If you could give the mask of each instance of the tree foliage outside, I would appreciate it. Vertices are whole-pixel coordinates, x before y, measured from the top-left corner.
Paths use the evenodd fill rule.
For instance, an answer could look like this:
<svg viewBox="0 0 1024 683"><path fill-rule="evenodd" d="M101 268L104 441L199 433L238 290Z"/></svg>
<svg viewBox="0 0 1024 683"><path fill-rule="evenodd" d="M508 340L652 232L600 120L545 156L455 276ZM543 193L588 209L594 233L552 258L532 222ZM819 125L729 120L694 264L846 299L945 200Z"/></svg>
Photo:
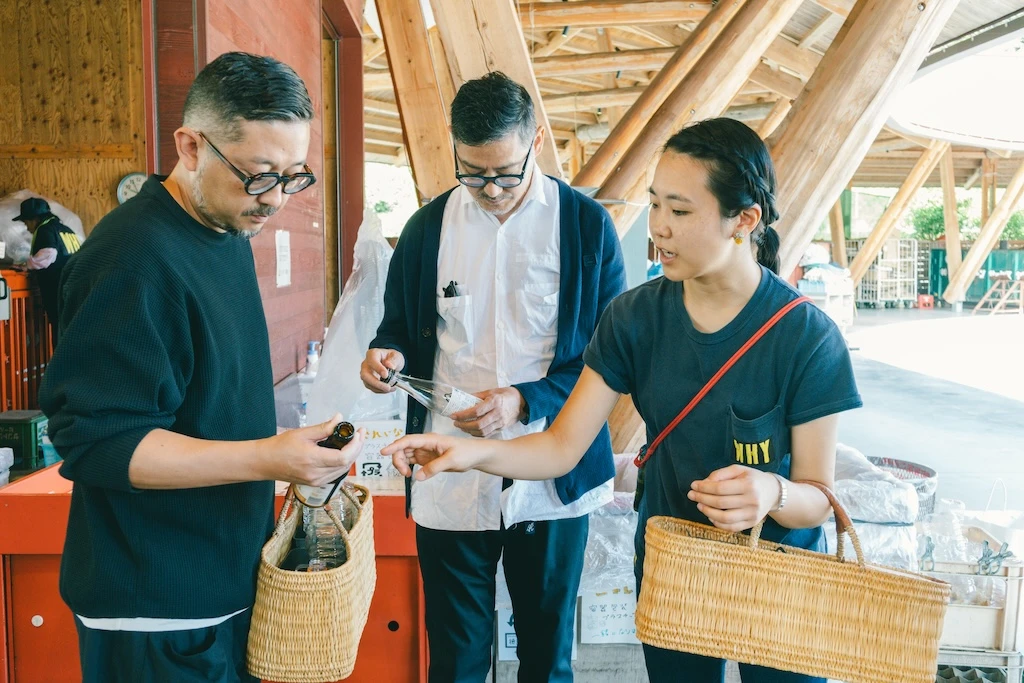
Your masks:
<svg viewBox="0 0 1024 683"><path fill-rule="evenodd" d="M945 235L944 209L942 201L931 200L911 211L910 221L913 227L914 237L924 241L937 241ZM957 203L958 220L962 237L966 242L976 239L981 229L980 220L975 216L970 215L971 199L964 199ZM1000 238L1006 240L1024 240L1024 211L1017 211L1011 215Z"/></svg>

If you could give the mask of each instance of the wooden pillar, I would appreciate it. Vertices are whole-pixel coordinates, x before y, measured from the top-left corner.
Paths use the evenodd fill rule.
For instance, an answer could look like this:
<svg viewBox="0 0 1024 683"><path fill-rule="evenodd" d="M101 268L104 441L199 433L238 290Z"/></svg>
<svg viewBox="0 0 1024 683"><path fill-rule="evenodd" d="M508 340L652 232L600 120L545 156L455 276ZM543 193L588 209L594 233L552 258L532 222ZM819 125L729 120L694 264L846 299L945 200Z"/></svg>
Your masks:
<svg viewBox="0 0 1024 683"><path fill-rule="evenodd" d="M951 304L963 301L966 292L1005 228L1007 222L1024 193L1024 162L1022 162L1009 182L999 202L993 209L988 219L968 253L964 258L961 266L955 273L951 272L949 284L942 297Z"/></svg>
<svg viewBox="0 0 1024 683"><path fill-rule="evenodd" d="M625 114L619 123L577 176L576 185L596 188L604 183L615 168L616 163L637 138L665 100L709 49L746 0L725 0L719 2L682 44Z"/></svg>
<svg viewBox="0 0 1024 683"><path fill-rule="evenodd" d="M608 418L608 423L611 435L613 453L637 453L646 441L646 429L645 424L633 404L631 396L622 394Z"/></svg>
<svg viewBox="0 0 1024 683"><path fill-rule="evenodd" d="M450 126L450 117L451 105L457 90L448 66L448 59L437 25L428 30L428 38L430 45L434 70L440 92L446 123Z"/></svg>
<svg viewBox="0 0 1024 683"><path fill-rule="evenodd" d="M633 199L627 193L671 134L685 122L720 115L745 84L766 49L787 23L801 3L797 0L748 0L714 42L661 105L636 140L623 155L614 172L596 193L599 198L618 198Z"/></svg>
<svg viewBox="0 0 1024 683"><path fill-rule="evenodd" d="M962 264L962 250L958 210L957 206L953 156L951 148L943 156L940 166L940 172L944 203L945 242L947 270L950 279Z"/></svg>
<svg viewBox="0 0 1024 683"><path fill-rule="evenodd" d="M777 128L789 113L792 107L792 102L789 98L780 96L766 117L761 124L758 133L762 139L767 139Z"/></svg>
<svg viewBox="0 0 1024 683"><path fill-rule="evenodd" d="M990 204L992 175L990 169L991 162L987 157L982 160L981 217L981 221L982 225L986 225L990 214L992 205Z"/></svg>
<svg viewBox="0 0 1024 683"><path fill-rule="evenodd" d="M430 0L448 62L448 67L456 90L466 81L479 78L493 71L501 71L527 89L533 101L538 125L546 130L546 142L536 161L544 173L560 178L562 174L554 138L527 49L522 29L512 0Z"/></svg>
<svg viewBox="0 0 1024 683"><path fill-rule="evenodd" d="M455 185L453 152L438 84L433 68L426 27L419 0L377 0L378 13L404 134L405 143L418 194L422 202L438 196Z"/></svg>
<svg viewBox="0 0 1024 683"><path fill-rule="evenodd" d="M843 267L848 267L848 260L846 248L845 226L841 202L837 201L830 213L831 250L832 254L832 261Z"/></svg>
<svg viewBox="0 0 1024 683"><path fill-rule="evenodd" d="M858 252L850 266L851 276L855 284L861 280L895 229L898 222L908 207L910 202L934 170L940 159L950 148L949 143L942 141L934 141L923 153L877 223L875 227Z"/></svg>
<svg viewBox="0 0 1024 683"><path fill-rule="evenodd" d="M609 52L615 52L615 46L607 29L598 29L598 46L602 51ZM609 128L613 129L617 126L622 117L623 112L621 107L617 106L605 106ZM609 72L603 75L603 85L606 90L613 90L617 88L616 78L614 73Z"/></svg>
<svg viewBox="0 0 1024 683"><path fill-rule="evenodd" d="M835 202L849 182L887 118L893 94L910 80L957 4L957 0L859 0L790 113L768 142L778 174L778 207L781 218L778 228L782 239L780 254L782 273L790 273Z"/></svg>

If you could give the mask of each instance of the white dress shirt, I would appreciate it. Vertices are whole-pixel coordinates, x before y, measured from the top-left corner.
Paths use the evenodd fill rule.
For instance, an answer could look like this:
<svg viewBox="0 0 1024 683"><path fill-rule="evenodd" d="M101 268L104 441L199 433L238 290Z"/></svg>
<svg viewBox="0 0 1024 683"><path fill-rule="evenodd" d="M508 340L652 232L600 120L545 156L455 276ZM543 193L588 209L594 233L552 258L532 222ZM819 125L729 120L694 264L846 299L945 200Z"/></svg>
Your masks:
<svg viewBox="0 0 1024 683"><path fill-rule="evenodd" d="M553 359L556 340L560 266L559 187L554 180L543 175L535 165L531 183L518 209L502 223L481 208L467 188L460 185L449 197L442 217L436 293L438 316L434 379L473 393L543 379ZM473 470L465 473L443 473L412 486L412 515L417 524L432 529L458 531L498 530L503 518L507 527L520 522L579 517L612 499L612 480L566 506L559 500L552 481L517 481L503 493L502 478ZM491 437L506 440L545 429L548 420L539 418L526 425L517 422ZM425 431L465 436L448 418L435 414L428 414ZM446 297L443 290L454 282L459 296Z"/></svg>

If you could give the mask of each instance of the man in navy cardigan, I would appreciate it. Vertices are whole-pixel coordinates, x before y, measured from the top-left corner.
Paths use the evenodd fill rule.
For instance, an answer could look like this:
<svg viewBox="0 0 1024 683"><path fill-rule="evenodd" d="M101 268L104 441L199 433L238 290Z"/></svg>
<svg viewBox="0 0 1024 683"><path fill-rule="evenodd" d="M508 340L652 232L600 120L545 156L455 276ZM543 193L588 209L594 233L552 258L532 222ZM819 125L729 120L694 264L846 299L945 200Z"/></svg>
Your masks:
<svg viewBox="0 0 1024 683"><path fill-rule="evenodd" d="M545 141L527 90L498 72L464 84L451 105L458 186L423 207L408 221L392 258L385 293L385 315L360 371L365 385L376 392L393 390L381 381L389 369L457 386L483 399L478 405L445 418L410 400L407 432L437 431L503 439L542 430L555 418L575 384L583 367L582 355L607 304L626 288L619 239L609 215L598 203L537 170L535 161ZM571 654L576 600L588 531L587 513L610 499L614 470L609 432L606 426L577 466L565 476L549 482L512 482L477 472L451 474L415 484L410 495L425 595L431 682L483 682L491 665L496 566L502 556L517 629L520 681L572 681Z"/></svg>

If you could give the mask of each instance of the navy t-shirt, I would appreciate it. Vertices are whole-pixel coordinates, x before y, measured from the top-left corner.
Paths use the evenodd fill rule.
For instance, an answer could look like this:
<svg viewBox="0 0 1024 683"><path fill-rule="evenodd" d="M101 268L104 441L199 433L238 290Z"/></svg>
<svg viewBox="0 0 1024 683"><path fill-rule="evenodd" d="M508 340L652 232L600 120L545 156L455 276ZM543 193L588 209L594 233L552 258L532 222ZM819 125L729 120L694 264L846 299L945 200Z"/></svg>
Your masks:
<svg viewBox="0 0 1024 683"><path fill-rule="evenodd" d="M693 481L706 478L711 472L737 463L789 477L791 427L862 405L845 341L833 321L813 304L805 303L792 310L730 369L693 411L667 436L647 464L645 489L637 532L638 576L642 562L644 529L649 516L664 515L710 524L687 495ZM778 310L801 294L767 269L762 268L762 279L752 298L734 319L719 331L707 335L695 329L683 303L683 284L658 277L617 297L607 308L583 359L615 391L630 394L646 426L650 444L737 350ZM767 540L810 549L822 549L822 529L788 530L768 517L762 535Z"/></svg>

